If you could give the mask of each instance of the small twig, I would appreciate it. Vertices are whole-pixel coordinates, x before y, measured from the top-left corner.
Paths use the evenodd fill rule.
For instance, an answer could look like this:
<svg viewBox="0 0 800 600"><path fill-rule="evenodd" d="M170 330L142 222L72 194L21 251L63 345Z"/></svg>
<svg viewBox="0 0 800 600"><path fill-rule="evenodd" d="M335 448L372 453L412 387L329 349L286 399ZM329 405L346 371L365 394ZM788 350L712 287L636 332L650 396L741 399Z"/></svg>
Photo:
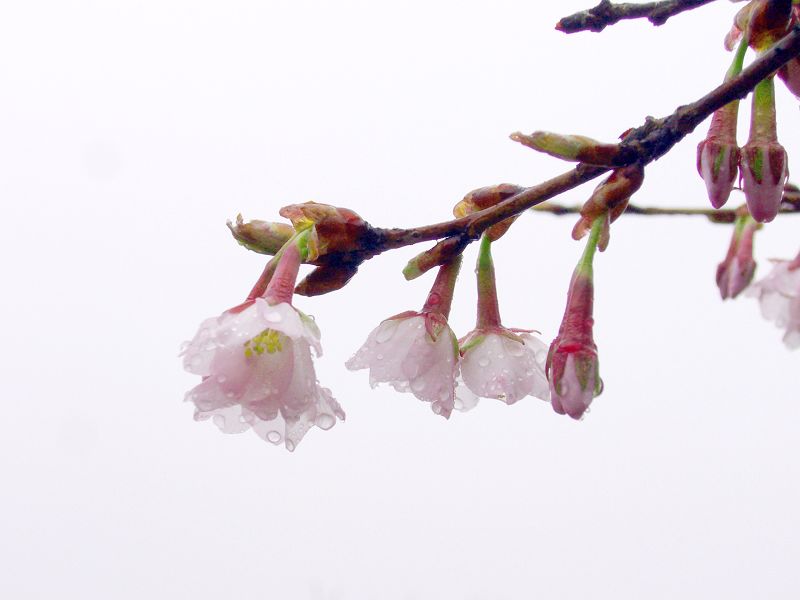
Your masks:
<svg viewBox="0 0 800 600"><path fill-rule="evenodd" d="M626 3L613 4L608 0L602 0L596 7L576 13L561 19L555 28L565 33L573 33L581 31L587 31L600 32L606 27L617 23L622 20L646 18L654 25L662 25L671 17L682 12L710 3L715 0L668 0L638 4Z"/></svg>
<svg viewBox="0 0 800 600"><path fill-rule="evenodd" d="M630 204L623 215L658 216L703 216L713 223L733 223L737 216L741 214L741 209L686 208L664 208L634 205ZM532 207L533 211L551 214L557 216L580 214L581 205L567 206L548 202ZM800 214L800 205L786 198L781 210L781 214Z"/></svg>

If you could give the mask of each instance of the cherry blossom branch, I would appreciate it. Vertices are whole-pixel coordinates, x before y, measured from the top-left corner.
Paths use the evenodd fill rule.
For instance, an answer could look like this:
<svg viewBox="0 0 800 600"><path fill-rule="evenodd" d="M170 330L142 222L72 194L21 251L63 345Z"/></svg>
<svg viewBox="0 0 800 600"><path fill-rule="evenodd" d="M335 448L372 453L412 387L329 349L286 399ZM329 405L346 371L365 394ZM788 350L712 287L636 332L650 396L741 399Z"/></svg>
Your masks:
<svg viewBox="0 0 800 600"><path fill-rule="evenodd" d="M583 31L599 32L609 25L613 25L623 20L646 18L655 26L662 25L671 17L682 12L694 9L709 3L715 0L668 0L638 4L626 3L613 4L608 0L603 0L593 8L579 12L561 19L556 26L556 29L568 34Z"/></svg>
<svg viewBox="0 0 800 600"><path fill-rule="evenodd" d="M716 110L734 100L744 98L762 80L800 53L800 27L795 26L790 33L733 78L725 82L695 102L680 107L666 118L656 119L649 117L643 125L629 132L623 141L619 143L615 168L637 163L646 165L664 155ZM408 229L376 229L377 237L373 255L387 250L447 237L458 237L471 241L477 239L485 229L495 224L608 172L610 168L579 164L574 169L537 185L530 187L490 208L454 220ZM443 260L453 257L443 256Z"/></svg>

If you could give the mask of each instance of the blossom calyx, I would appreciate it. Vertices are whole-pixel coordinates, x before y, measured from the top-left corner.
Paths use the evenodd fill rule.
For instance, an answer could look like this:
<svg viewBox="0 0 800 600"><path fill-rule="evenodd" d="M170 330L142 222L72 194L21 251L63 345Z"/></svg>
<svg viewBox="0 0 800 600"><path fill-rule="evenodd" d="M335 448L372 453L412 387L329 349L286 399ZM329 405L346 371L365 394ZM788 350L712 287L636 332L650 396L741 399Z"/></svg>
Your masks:
<svg viewBox="0 0 800 600"><path fill-rule="evenodd" d="M252 220L245 223L240 213L236 218L235 225L228 220L227 225L233 236L241 245L250 250L258 253L270 255L276 254L285 243L296 233L291 225L284 223L270 222L259 220Z"/></svg>
<svg viewBox="0 0 800 600"><path fill-rule="evenodd" d="M466 196L453 207L453 215L458 218L492 207L505 200L525 190L525 188L511 184L501 184L493 186L489 186L470 191ZM493 241L499 239L509 228L517 217L513 216L493 225L487 229L485 233Z"/></svg>
<svg viewBox="0 0 800 600"><path fill-rule="evenodd" d="M721 295L722 299L735 298L751 283L757 266L753 256L753 244L755 232L762 226L753 219L750 215L746 214L737 218L730 244L725 259L718 265L716 275L716 282Z"/></svg>
<svg viewBox="0 0 800 600"><path fill-rule="evenodd" d="M350 250L360 247L369 245L368 241L372 237L373 233L371 226L352 210L314 202L307 202L299 204L289 205L280 209L279 214L291 220L292 224L297 231L311 229L312 233L309 239L309 261L314 261L320 256L333 252Z"/></svg>
<svg viewBox="0 0 800 600"><path fill-rule="evenodd" d="M584 204L580 212L581 217L574 227L572 234L573 239L578 240L585 236L599 217L605 217L605 222L600 233L598 248L602 251L606 249L610 238L610 232L609 223L617 219L626 209L630 198L642 185L644 177L644 167L638 163L614 170L608 178L597 186L592 195Z"/></svg>
<svg viewBox="0 0 800 600"><path fill-rule="evenodd" d="M623 154L621 146L617 144L603 143L588 137L579 135L566 135L544 131L537 131L529 135L516 132L511 134L510 138L530 148L567 161L579 162L591 165L606 167L617 167L623 164Z"/></svg>

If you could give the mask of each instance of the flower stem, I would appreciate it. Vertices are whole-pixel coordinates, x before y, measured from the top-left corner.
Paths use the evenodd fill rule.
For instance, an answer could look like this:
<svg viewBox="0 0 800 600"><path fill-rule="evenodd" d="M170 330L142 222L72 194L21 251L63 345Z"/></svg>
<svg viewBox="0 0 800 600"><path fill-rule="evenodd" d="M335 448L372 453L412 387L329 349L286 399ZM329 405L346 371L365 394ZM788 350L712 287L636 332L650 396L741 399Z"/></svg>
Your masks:
<svg viewBox="0 0 800 600"><path fill-rule="evenodd" d="M440 266L434 283L429 293L425 304L422 310L423 313L436 312L441 314L447 319L450 313L454 291L455 284L459 273L462 262L462 255L458 255L450 261Z"/></svg>
<svg viewBox="0 0 800 600"><path fill-rule="evenodd" d="M496 287L495 271L491 254L491 241L485 233L481 239L480 248L476 267L478 294L477 329L496 327L501 325Z"/></svg>
<svg viewBox="0 0 800 600"><path fill-rule="evenodd" d="M593 273L593 261L600 235L608 217L604 214L596 218L592 225L587 241L586 246L577 266L576 271L585 276L592 277Z"/></svg>
<svg viewBox="0 0 800 600"><path fill-rule="evenodd" d="M299 265L308 257L308 237L311 229L307 229L291 237L267 263L259 278L248 295L247 300L251 300L269 295L276 298L282 298L273 303L291 302L294 286L299 270ZM288 248L290 256L284 260Z"/></svg>
<svg viewBox="0 0 800 600"><path fill-rule="evenodd" d="M749 140L765 142L774 141L777 139L777 132L774 87L774 77L770 76L759 83L756 87L753 95L751 121L750 136Z"/></svg>

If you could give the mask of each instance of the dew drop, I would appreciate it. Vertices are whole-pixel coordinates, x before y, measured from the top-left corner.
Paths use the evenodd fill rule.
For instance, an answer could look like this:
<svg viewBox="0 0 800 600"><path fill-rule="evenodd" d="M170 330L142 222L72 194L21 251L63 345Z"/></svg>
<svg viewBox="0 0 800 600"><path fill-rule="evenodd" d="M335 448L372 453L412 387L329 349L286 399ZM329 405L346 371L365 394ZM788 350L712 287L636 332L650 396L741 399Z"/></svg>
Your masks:
<svg viewBox="0 0 800 600"><path fill-rule="evenodd" d="M381 354L377 354L376 357L377 360L383 360L384 356Z"/></svg>
<svg viewBox="0 0 800 600"><path fill-rule="evenodd" d="M281 442L282 438L281 434L277 431L273 430L269 432L268 432L266 437L268 441L274 444L278 444Z"/></svg>
<svg viewBox="0 0 800 600"><path fill-rule="evenodd" d="M482 356L478 361L478 365L483 368L488 367L491 361L488 357Z"/></svg>
<svg viewBox="0 0 800 600"><path fill-rule="evenodd" d="M334 426L335 422L335 418L329 414L321 414L317 416L315 422L316 426L324 430L327 430Z"/></svg>

